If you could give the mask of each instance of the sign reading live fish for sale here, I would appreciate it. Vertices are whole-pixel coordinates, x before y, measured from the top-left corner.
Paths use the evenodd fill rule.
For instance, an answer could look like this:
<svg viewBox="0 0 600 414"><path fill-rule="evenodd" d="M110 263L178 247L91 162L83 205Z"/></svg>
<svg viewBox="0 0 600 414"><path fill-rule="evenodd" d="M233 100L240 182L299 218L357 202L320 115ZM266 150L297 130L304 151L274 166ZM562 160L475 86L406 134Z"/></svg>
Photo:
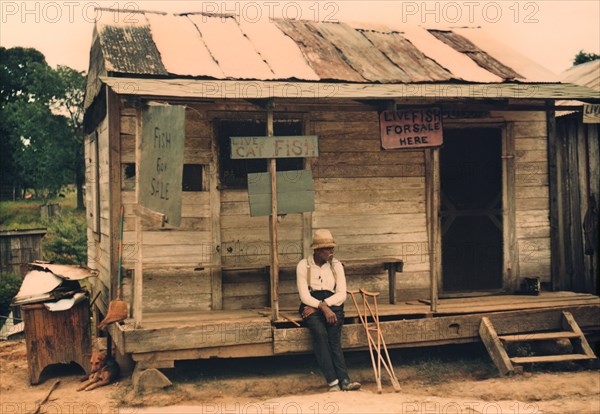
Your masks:
<svg viewBox="0 0 600 414"><path fill-rule="evenodd" d="M420 108L416 109L389 110L383 111L380 115L380 131L382 147L385 149L413 149L417 148L442 146L442 114L440 108Z"/></svg>

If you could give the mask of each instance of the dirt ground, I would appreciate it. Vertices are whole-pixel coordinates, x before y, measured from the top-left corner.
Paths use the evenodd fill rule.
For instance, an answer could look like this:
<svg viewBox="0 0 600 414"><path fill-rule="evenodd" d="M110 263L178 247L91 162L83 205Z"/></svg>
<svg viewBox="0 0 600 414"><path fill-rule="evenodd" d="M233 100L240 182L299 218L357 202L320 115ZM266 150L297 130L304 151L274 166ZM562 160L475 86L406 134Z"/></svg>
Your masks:
<svg viewBox="0 0 600 414"><path fill-rule="evenodd" d="M347 359L353 379L363 382L362 391L324 393L324 384L310 355L232 360L187 361L177 363L174 369L163 371L175 383L172 387L138 397L133 395L130 378L125 378L114 384L88 392L76 392L82 372L77 366L58 366L45 370L42 384L29 386L25 345L23 341L0 342L0 414L31 414L55 381L60 379L60 384L41 409L41 413L76 414L117 413L121 414L170 413L236 414L241 413L308 413L312 414L367 413L600 413L600 374L599 370L573 365L563 365L558 368L533 367L520 376L500 378L485 354L476 346L445 347L426 350L394 350L391 355L402 389L395 394L385 374L383 383L383 394L377 394L368 352L347 353Z"/></svg>

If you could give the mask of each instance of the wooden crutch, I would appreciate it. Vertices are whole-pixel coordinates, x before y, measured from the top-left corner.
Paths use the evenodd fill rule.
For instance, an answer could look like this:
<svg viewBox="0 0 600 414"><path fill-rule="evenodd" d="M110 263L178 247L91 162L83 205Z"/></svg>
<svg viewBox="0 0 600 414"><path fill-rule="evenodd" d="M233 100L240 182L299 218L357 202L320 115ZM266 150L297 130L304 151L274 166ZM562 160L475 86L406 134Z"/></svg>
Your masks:
<svg viewBox="0 0 600 414"><path fill-rule="evenodd" d="M382 362L388 373L395 391L396 392L400 392L400 385L394 371L381 328L379 318L377 299L379 292L369 292L361 288L360 291L363 296L364 305L368 308L376 326L376 330L378 334L378 346L377 350L380 364ZM367 299L368 296L373 297L375 312L371 309ZM384 360L381 354L381 345L385 353L386 360Z"/></svg>
<svg viewBox="0 0 600 414"><path fill-rule="evenodd" d="M377 298L380 292L368 292L362 288L358 291L351 291L350 293L366 333L367 339L378 390L378 393L382 393L381 380L381 365L383 365L391 379L395 392L400 392L400 385L394 372L390 357L387 349L379 321ZM363 298L363 315L360 310L354 295L360 292ZM375 325L375 328L369 328L368 322L367 309ZM374 306L374 312L368 301L369 296L373 298ZM376 365L372 348L376 348L377 356L377 363ZM377 345L373 337L371 332L377 332ZM381 351L382 345L385 353L385 360Z"/></svg>
<svg viewBox="0 0 600 414"><path fill-rule="evenodd" d="M382 393L381 378L380 371L377 370L373 353L373 347L374 341L371 335L371 332L368 326L366 318L366 307L364 310L363 308L364 318L354 295L361 292L357 290L355 291L348 291L351 296L366 334L368 343L371 360L378 391L378 393ZM362 300L364 301L364 296ZM364 302L363 306L364 309Z"/></svg>

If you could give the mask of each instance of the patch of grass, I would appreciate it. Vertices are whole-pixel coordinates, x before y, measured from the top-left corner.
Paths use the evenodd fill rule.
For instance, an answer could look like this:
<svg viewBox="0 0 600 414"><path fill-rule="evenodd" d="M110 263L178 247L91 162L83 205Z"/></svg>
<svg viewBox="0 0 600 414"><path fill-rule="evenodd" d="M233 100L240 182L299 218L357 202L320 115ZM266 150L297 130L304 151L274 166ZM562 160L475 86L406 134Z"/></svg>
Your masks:
<svg viewBox="0 0 600 414"><path fill-rule="evenodd" d="M20 201L6 201L0 202L0 230L22 230L40 228L44 228L40 215L40 200L22 200Z"/></svg>
<svg viewBox="0 0 600 414"><path fill-rule="evenodd" d="M87 227L85 211L76 209L76 193L74 189L67 189L62 193L66 196L46 200L36 199L0 202L0 230L9 231L47 228L47 233L42 242L43 257L41 259L54 261L55 263L74 264L87 264ZM40 207L45 204L61 204L61 215L45 220L41 220Z"/></svg>
<svg viewBox="0 0 600 414"><path fill-rule="evenodd" d="M62 214L74 213L84 215L84 212L76 210L76 192L72 189L67 189L64 193L65 197L60 197L49 199L35 199L12 201L0 201L0 230L23 230L41 228L46 227L48 223L42 222L40 211L41 206L47 204L60 204L62 209Z"/></svg>

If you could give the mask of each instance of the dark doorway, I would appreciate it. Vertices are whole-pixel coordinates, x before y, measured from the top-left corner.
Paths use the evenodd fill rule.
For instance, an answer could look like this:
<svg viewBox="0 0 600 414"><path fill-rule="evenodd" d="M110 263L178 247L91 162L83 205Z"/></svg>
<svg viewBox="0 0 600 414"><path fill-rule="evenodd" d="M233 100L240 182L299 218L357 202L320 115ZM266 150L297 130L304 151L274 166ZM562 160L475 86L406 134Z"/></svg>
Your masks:
<svg viewBox="0 0 600 414"><path fill-rule="evenodd" d="M444 143L440 153L442 260L442 284L444 292L493 290L502 288L503 238L502 211L502 192L501 131L497 129L484 129L444 130Z"/></svg>

